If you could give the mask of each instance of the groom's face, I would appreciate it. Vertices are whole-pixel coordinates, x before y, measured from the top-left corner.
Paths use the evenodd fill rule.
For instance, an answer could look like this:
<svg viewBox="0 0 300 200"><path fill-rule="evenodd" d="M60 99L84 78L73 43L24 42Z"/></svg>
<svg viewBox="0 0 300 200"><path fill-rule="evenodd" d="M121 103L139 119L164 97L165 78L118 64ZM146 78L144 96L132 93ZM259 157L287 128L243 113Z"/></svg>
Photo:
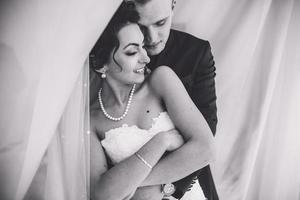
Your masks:
<svg viewBox="0 0 300 200"><path fill-rule="evenodd" d="M160 53L164 49L169 36L171 25L173 12L172 5L172 0L151 0L143 5L139 4L136 4L136 8L139 13L140 17L139 24L140 25L145 37L145 47L147 51L148 55L156 55Z"/></svg>

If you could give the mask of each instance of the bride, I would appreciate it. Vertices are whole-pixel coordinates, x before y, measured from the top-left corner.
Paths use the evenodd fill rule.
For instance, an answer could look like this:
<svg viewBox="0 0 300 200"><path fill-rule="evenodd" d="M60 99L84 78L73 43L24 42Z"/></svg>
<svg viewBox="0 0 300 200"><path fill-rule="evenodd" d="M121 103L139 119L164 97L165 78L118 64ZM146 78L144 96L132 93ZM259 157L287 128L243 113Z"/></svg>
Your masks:
<svg viewBox="0 0 300 200"><path fill-rule="evenodd" d="M181 82L174 72L168 66L161 66L147 76L146 64L150 61L144 48L143 43L144 37L137 23L138 15L128 4L122 3L99 39L93 50L95 56L92 64L101 75L102 83L98 95L98 100L92 104L90 113L91 143L91 199L108 200L112 199L116 200L133 199L156 200L171 196L175 189L172 183L209 164L214 156L213 137L205 120L190 98ZM201 195L201 190L198 186L199 196Z"/></svg>

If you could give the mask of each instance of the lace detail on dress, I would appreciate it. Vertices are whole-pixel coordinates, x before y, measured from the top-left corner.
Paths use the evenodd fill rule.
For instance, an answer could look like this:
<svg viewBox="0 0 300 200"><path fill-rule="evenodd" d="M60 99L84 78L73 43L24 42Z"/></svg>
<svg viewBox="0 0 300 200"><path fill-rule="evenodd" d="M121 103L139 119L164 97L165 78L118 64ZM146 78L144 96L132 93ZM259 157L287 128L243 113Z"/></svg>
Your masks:
<svg viewBox="0 0 300 200"><path fill-rule="evenodd" d="M111 129L105 133L105 138L101 142L101 143L107 154L110 158L114 164L119 162L128 157L132 155L137 151L155 135L162 131L167 131L173 129L175 127L170 118L167 112L161 112L158 117L152 119L152 124L149 130L139 128L135 125L129 126L128 124L124 124L120 127Z"/></svg>
<svg viewBox="0 0 300 200"><path fill-rule="evenodd" d="M114 164L115 164L123 160L132 155L137 151L156 134L162 131L167 131L173 129L175 127L169 116L167 112L161 112L158 117L152 119L152 123L151 128L147 130L139 128L135 125L129 126L125 124L117 128L111 129L105 133L105 139L102 140L101 143L107 154L111 159ZM200 200L204 200L205 198L198 182L193 187L191 191L187 192L183 197L182 200L193 200L195 199Z"/></svg>

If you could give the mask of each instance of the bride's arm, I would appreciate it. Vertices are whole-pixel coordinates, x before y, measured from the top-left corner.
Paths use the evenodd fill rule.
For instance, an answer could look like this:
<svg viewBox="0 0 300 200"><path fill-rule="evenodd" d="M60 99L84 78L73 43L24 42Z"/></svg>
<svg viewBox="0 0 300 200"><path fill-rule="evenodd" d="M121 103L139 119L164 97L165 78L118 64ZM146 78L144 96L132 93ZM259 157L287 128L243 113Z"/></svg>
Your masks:
<svg viewBox="0 0 300 200"><path fill-rule="evenodd" d="M171 182L174 182L209 164L209 162L213 160L215 155L214 149L213 136L206 121L189 96L180 80L174 72L169 67L163 66L156 69L151 76L149 81L152 89L162 99L166 106L169 115L176 127L180 132L186 141L184 145L166 156L157 163L147 178L143 182L141 186L153 185Z"/></svg>
<svg viewBox="0 0 300 200"><path fill-rule="evenodd" d="M142 161L143 159L152 166L156 164L166 150L176 148L182 144L182 138L178 139L178 144L170 143L170 139L174 141L175 137L182 137L179 135L171 134L167 132L158 133L137 152L141 157L139 158L135 155L129 157L108 170L104 153L101 145L94 130L91 134L91 199L96 200L118 200L123 199L128 196L139 187L144 179L148 176L152 169L147 164Z"/></svg>

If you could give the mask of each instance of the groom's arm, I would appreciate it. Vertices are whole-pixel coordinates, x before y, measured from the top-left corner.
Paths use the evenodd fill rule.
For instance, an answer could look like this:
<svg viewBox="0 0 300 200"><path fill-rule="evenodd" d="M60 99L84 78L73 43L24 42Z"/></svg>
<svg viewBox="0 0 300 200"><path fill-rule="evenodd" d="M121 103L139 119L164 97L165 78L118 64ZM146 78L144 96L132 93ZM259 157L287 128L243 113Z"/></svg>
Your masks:
<svg viewBox="0 0 300 200"><path fill-rule="evenodd" d="M207 122L214 136L216 132L217 118L216 96L215 85L215 64L209 43L210 42L206 42L204 50L198 54L200 55L194 59L198 59L197 65L194 69L192 76L192 81L191 85L187 86L190 96L195 104L202 114ZM174 183L177 189L174 195L177 198L182 197L185 192L191 187L191 184L195 178L200 175L201 177L200 183L204 192L206 196L211 196L207 194L212 192L209 190L213 190L216 195L215 186L211 174L208 166Z"/></svg>
<svg viewBox="0 0 300 200"><path fill-rule="evenodd" d="M161 185L154 185L152 186L148 186L140 187L136 190L134 196L129 200L142 200L140 199L147 200L155 200L162 199L163 197L163 193L161 191Z"/></svg>
<svg viewBox="0 0 300 200"><path fill-rule="evenodd" d="M215 132L216 128L216 123L217 119L216 112L216 104L215 85L214 81L215 73L214 61L211 52L210 47L208 41L205 47L197 58L200 61L198 61L193 74L193 84L189 88L189 93L194 102L197 107L201 112L208 124L211 130ZM183 195L188 189L195 178L201 172L197 171L192 174L174 183L177 189L173 196L178 198L183 196ZM134 200L139 199L148 195L149 193L149 200L152 200L151 195L153 195L154 199L160 199L155 197L155 195L162 195L160 185L155 186L143 187L138 188L134 197Z"/></svg>
<svg viewBox="0 0 300 200"><path fill-rule="evenodd" d="M194 70L193 75L193 79L191 87L191 91L189 92L190 96L195 104L202 114L207 122L214 136L216 132L217 118L216 94L215 83L216 69L214 59L212 54L211 49L209 42L206 42L206 46L197 67Z"/></svg>

